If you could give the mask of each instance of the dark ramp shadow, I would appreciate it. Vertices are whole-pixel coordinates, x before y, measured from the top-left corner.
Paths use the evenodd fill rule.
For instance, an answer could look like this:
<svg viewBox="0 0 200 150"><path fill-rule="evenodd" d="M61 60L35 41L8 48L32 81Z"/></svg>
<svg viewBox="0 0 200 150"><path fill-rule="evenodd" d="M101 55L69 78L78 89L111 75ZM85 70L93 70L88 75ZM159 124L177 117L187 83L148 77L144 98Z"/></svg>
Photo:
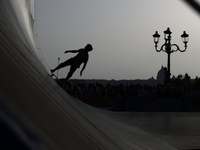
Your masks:
<svg viewBox="0 0 200 150"><path fill-rule="evenodd" d="M184 2L189 6L200 15L200 6L199 2L198 2L195 0L183 0L183 2Z"/></svg>

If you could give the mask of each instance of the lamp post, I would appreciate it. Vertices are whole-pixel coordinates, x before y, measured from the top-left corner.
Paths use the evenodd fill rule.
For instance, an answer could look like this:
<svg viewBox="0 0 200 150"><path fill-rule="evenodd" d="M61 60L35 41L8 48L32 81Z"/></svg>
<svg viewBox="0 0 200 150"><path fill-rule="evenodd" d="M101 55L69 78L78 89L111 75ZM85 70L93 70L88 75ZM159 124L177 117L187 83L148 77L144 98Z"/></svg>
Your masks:
<svg viewBox="0 0 200 150"><path fill-rule="evenodd" d="M183 33L181 36L185 48L182 51L177 44L171 44L171 37L172 31L171 33L169 26L165 32L164 30L164 37L165 43L160 47L162 48L158 49L158 44L160 36L158 33L158 32L157 30L153 36L155 45L155 48L157 52L162 52L160 51L166 52L168 56L167 63L167 82L171 81L170 80L170 74L171 76L170 67L170 55L171 53L179 51L182 52L186 51L187 47L187 45L189 38L189 36L184 30Z"/></svg>

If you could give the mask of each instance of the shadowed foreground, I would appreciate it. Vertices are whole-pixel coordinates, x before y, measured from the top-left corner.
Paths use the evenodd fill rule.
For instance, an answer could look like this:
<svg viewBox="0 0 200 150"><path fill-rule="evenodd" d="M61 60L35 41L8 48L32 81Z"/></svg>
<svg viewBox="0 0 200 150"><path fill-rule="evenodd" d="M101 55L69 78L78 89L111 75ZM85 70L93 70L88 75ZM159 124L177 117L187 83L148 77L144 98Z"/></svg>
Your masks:
<svg viewBox="0 0 200 150"><path fill-rule="evenodd" d="M12 147L24 149L42 149L62 150L71 149L76 150L81 149L102 149L115 150L119 149L130 150L135 149L164 150L200 148L200 113L146 113L140 112L136 113L126 112L111 112L91 107L74 98L71 97L61 88L54 81L48 74L38 58L37 49L35 43L33 31L33 20L30 14L28 0L0 0L0 60L1 72L0 77L1 81L0 88L0 130L5 134L0 134L2 144L0 148L5 147ZM19 143L15 142L19 139Z"/></svg>

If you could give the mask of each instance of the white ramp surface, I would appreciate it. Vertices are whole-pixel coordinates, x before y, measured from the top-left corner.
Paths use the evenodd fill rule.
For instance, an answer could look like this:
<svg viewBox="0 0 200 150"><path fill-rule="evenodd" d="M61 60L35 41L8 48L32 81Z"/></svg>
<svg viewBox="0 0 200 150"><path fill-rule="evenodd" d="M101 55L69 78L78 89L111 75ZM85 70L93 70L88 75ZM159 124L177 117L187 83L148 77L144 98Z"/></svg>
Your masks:
<svg viewBox="0 0 200 150"><path fill-rule="evenodd" d="M12 129L18 136L22 138L24 142L30 149L34 149L33 143L36 143L45 149L54 150L94 150L148 150L164 150L200 148L200 113L156 113L112 112L98 109L87 105L76 99L71 97L61 88L57 84L49 75L40 61L38 57L37 50L35 43L33 29L33 20L30 11L30 0L0 0L0 65L1 71L0 78L1 82L0 87L0 120ZM34 137L29 139L27 132ZM177 132L175 129L179 129Z"/></svg>

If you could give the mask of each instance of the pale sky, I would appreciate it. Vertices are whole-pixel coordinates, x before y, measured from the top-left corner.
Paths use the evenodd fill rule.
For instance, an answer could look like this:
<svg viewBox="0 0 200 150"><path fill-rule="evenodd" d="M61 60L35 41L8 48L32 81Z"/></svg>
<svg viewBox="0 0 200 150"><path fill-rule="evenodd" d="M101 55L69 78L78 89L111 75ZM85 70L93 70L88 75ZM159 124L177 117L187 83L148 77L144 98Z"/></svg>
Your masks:
<svg viewBox="0 0 200 150"><path fill-rule="evenodd" d="M200 71L199 67L200 61L200 17L185 4L180 0L35 0L35 15L37 31L37 36L40 48L43 54L44 59L49 68L52 69L56 67L58 63L58 57L60 57L60 63L76 55L71 53L64 54L64 50L70 50L83 48L88 43L93 45L94 50L89 53L90 57L86 68L81 77L79 76L82 65L75 73L72 78L83 79L113 79L117 80L126 79L147 79L152 77L156 78L158 72L162 65L167 67L167 54L164 52L156 52L152 35L157 31L161 36L158 44L159 48L164 42L164 36L163 32L169 27L172 32L172 44L177 44L181 49L185 49L180 36L185 30L189 35L188 49L184 53L178 52L171 54L171 74L175 75L188 73L193 78L200 75ZM59 77L66 77L70 67L67 67L59 70Z"/></svg>

